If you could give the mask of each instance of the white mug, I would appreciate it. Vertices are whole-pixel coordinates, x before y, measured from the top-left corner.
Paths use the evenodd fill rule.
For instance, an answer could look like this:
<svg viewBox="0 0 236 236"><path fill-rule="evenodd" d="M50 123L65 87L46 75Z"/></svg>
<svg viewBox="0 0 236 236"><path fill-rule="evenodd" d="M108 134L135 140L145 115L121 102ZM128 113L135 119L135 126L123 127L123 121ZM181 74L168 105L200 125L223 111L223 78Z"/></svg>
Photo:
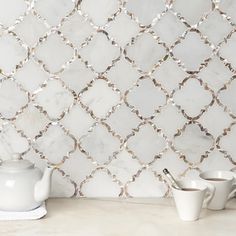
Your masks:
<svg viewBox="0 0 236 236"><path fill-rule="evenodd" d="M230 170L231 171L235 173L236 173L236 167L235 167ZM236 193L235 192L234 197L236 197Z"/></svg>
<svg viewBox="0 0 236 236"><path fill-rule="evenodd" d="M230 171L209 171L199 174L200 178L208 183L212 184L215 188L215 192L214 196L211 200L208 205L208 209L215 210L220 210L224 209L226 204L229 199L233 197L236 191L236 173L234 173Z"/></svg>
<svg viewBox="0 0 236 236"><path fill-rule="evenodd" d="M194 221L199 219L199 216L204 202L207 205L212 198L214 194L215 190L214 186L203 181L199 180L183 180L181 181L177 181L178 185L183 189L180 190L173 187L172 186L172 191L175 203L179 217L184 221Z"/></svg>

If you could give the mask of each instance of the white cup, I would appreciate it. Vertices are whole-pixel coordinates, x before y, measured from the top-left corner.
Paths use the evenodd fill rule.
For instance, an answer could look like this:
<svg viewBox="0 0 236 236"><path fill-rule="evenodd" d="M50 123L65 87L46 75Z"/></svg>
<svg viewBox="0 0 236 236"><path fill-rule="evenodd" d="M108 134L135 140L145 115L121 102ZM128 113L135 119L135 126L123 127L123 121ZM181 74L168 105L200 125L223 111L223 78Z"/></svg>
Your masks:
<svg viewBox="0 0 236 236"><path fill-rule="evenodd" d="M174 199L178 214L181 220L186 221L194 221L199 219L199 217L203 204L203 203L207 205L208 203L212 198L214 194L215 190L214 186L210 184L200 180L183 180L181 181L177 181L178 185L184 190L175 189L177 188L172 187L172 191Z"/></svg>
<svg viewBox="0 0 236 236"><path fill-rule="evenodd" d="M235 167L230 170L231 171L235 173L236 173L236 167ZM235 191L234 197L236 197L236 193Z"/></svg>
<svg viewBox="0 0 236 236"><path fill-rule="evenodd" d="M208 209L215 210L220 210L224 209L226 204L229 199L233 197L236 191L236 173L234 173L230 171L209 171L199 174L200 178L208 183L212 184L215 188L215 192L214 196L211 200L208 205Z"/></svg>

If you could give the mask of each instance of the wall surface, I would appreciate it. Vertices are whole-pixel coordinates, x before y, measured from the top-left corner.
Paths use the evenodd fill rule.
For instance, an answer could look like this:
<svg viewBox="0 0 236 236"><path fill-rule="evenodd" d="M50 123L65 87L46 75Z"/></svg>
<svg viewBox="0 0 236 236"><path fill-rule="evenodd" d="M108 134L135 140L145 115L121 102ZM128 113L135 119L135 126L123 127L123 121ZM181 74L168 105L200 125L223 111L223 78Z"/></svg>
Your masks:
<svg viewBox="0 0 236 236"><path fill-rule="evenodd" d="M53 187L52 196L116 197L121 196L167 196L170 192L162 173L162 169L166 167L178 178L196 177L200 171L211 169L231 169L236 163L236 95L236 1L186 0L165 1L159 0L84 0L80 1L60 0L0 0L0 156L2 160L12 158L13 153L20 153L22 158L29 159L42 169L49 163L60 167L53 173Z"/></svg>

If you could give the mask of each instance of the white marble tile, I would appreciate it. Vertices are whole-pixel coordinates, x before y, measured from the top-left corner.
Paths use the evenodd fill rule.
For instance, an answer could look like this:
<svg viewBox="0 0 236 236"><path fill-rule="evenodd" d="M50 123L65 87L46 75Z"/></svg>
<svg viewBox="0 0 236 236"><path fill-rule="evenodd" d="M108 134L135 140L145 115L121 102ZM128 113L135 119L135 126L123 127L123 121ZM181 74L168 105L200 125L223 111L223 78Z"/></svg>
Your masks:
<svg viewBox="0 0 236 236"><path fill-rule="evenodd" d="M177 133L177 130L182 128L183 126L187 121L187 120L179 110L172 104L168 104L168 105L162 108L160 113L157 114L153 120L153 123L159 128L161 128L165 135L166 135L171 139L172 139L174 134Z"/></svg>
<svg viewBox="0 0 236 236"><path fill-rule="evenodd" d="M127 91L129 89L133 86L140 76L140 73L123 57L116 63L116 66L111 68L108 72L107 74L108 78L117 88L123 92Z"/></svg>
<svg viewBox="0 0 236 236"><path fill-rule="evenodd" d="M200 31L205 35L209 38L208 39L216 45L222 41L228 35L233 28L227 20L221 16L219 12L215 11L208 15L208 16L206 20L199 26Z"/></svg>
<svg viewBox="0 0 236 236"><path fill-rule="evenodd" d="M119 150L120 142L118 138L117 137L113 137L112 135L107 128L103 125L98 125L93 128L93 129L88 135L82 139L80 143L82 150L83 150L88 153L88 154L95 162L100 164L104 164L108 162L112 159L113 153L117 152Z"/></svg>
<svg viewBox="0 0 236 236"><path fill-rule="evenodd" d="M198 125L194 124L189 124L181 134L177 136L176 137L174 141L174 145L178 151L185 156L186 160L191 163L199 163L202 157L206 152L212 150L210 149L214 147L214 142L212 137L210 136L206 136L206 134L202 131Z"/></svg>
<svg viewBox="0 0 236 236"><path fill-rule="evenodd" d="M28 102L28 96L18 87L16 83L11 80L7 79L9 80L5 80L0 83L0 110L1 116L7 119L10 119L14 117Z"/></svg>
<svg viewBox="0 0 236 236"><path fill-rule="evenodd" d="M166 54L166 50L165 49L162 45L158 44L156 40L149 34L145 33L141 35L134 41L134 44L128 47L127 52L127 56L132 60L133 60L136 65L137 66L143 71L148 72L153 69L153 67L157 64L158 64L159 60L163 59Z"/></svg>
<svg viewBox="0 0 236 236"><path fill-rule="evenodd" d="M12 35L3 34L0 38L0 52L1 50L0 59L0 67L6 74L10 74L20 62L24 60L27 56L27 52L20 44L15 37L11 36Z"/></svg>
<svg viewBox="0 0 236 236"><path fill-rule="evenodd" d="M180 178L184 171L188 168L188 164L183 162L179 155L174 152L171 149L169 150L163 154L161 158L156 160L152 166L151 169L156 172L160 174L161 174L164 168L167 168L176 178ZM164 175L164 178L168 180Z"/></svg>
<svg viewBox="0 0 236 236"><path fill-rule="evenodd" d="M98 80L97 80L88 87L88 90L83 93L80 98L81 102L92 110L93 113L98 117L105 117L106 115L109 111L113 107L118 104L120 100L120 96L119 93L110 87L105 80L101 79L100 79Z"/></svg>
<svg viewBox="0 0 236 236"><path fill-rule="evenodd" d="M68 66L66 68L60 75L60 77L65 83L68 87L77 93L81 92L81 90L85 88L89 82L95 78L95 76L91 70L85 66L85 64L79 60L76 60Z"/></svg>
<svg viewBox="0 0 236 236"><path fill-rule="evenodd" d="M192 0L190 5L189 2L185 0L176 0L174 3L174 10L182 15L190 25L193 25L199 22L199 21L204 15L206 13L211 10L212 2L209 0Z"/></svg>
<svg viewBox="0 0 236 236"><path fill-rule="evenodd" d="M73 9L74 7L74 3L73 1L61 0L43 0L39 1L36 1L35 8L36 12L40 14L40 16L46 19L47 23L52 26L57 25L59 24L63 17L67 16Z"/></svg>
<svg viewBox="0 0 236 236"><path fill-rule="evenodd" d="M139 81L137 85L128 93L127 98L127 103L134 108L134 109L139 111L140 115L144 117L148 117L152 116L155 112L155 111L160 109L161 106L165 105L166 101L166 97L164 92L162 91L160 87L154 85L153 81L148 77L144 79Z"/></svg>
<svg viewBox="0 0 236 236"><path fill-rule="evenodd" d="M201 170L202 171L207 171L209 168L210 165L211 169L212 170L220 170L218 169L225 170L229 170L233 168L234 166L231 161L227 158L225 158L223 154L216 150L213 150L208 156L208 158L204 159L204 160L199 166L199 167Z"/></svg>
<svg viewBox="0 0 236 236"><path fill-rule="evenodd" d="M82 181L91 174L91 172L97 167L92 163L93 162L89 159L77 149L70 157L70 158L63 163L60 168L62 170L66 173L70 173L69 175L70 179L71 179L77 183L77 184L81 184ZM71 166L73 166L76 168L71 169ZM79 168L82 167L84 168Z"/></svg>
<svg viewBox="0 0 236 236"><path fill-rule="evenodd" d="M23 66L25 67L20 68L14 76L14 77L18 83L19 83L28 91L32 93L36 90L39 89L40 85L48 79L49 77L44 70L40 68L36 62L32 59L31 59Z"/></svg>
<svg viewBox="0 0 236 236"><path fill-rule="evenodd" d="M0 158L4 160L4 159L8 159L12 157L13 154L18 153L22 153L28 150L29 148L29 143L27 139L20 133L19 133L13 125L9 124L6 124L2 126L0 130Z"/></svg>
<svg viewBox="0 0 236 236"><path fill-rule="evenodd" d="M44 63L46 67L49 72L54 73L55 73L61 70L61 67L73 57L73 49L69 46L65 44L62 39L56 34L51 34L43 43L36 48L35 55L36 56L38 60L40 60Z"/></svg>
<svg viewBox="0 0 236 236"><path fill-rule="evenodd" d="M72 134L78 139L82 137L84 135L86 135L89 130L89 129L95 122L95 120L83 109L82 109L80 105L75 105L77 106L73 106L69 113L65 115L65 117L61 120L61 124L63 124L65 128L69 130L71 134Z"/></svg>
<svg viewBox="0 0 236 236"><path fill-rule="evenodd" d="M38 19L34 14L31 13L27 15L21 23L16 26L15 31L20 38L31 47L35 45L40 37L44 36L44 35L48 30L44 23L42 19Z"/></svg>
<svg viewBox="0 0 236 236"><path fill-rule="evenodd" d="M230 16L231 19L235 24L236 20L236 14L235 16L236 5L235 1L229 0L221 0L219 6L220 10L221 10L227 14L229 16Z"/></svg>
<svg viewBox="0 0 236 236"><path fill-rule="evenodd" d="M160 83L168 92L172 92L173 89L177 89L180 82L181 83L188 75L183 69L179 67L177 63L171 58L170 57L165 61L157 68L153 74L156 80L156 82Z"/></svg>
<svg viewBox="0 0 236 236"><path fill-rule="evenodd" d="M166 43L167 43L168 46L171 46L174 42L178 40L178 39L184 32L187 28L175 15L169 12L168 12L154 25L152 29L153 29L156 35L160 37L160 39Z"/></svg>
<svg viewBox="0 0 236 236"><path fill-rule="evenodd" d="M166 147L167 144L165 139L163 138L161 134L156 131L152 126L148 124L149 125L144 125L139 128L139 131L136 131L135 135L130 137L127 142L127 146L142 163L146 163L147 164L153 161L157 154L157 153L161 153Z"/></svg>
<svg viewBox="0 0 236 236"><path fill-rule="evenodd" d="M220 49L220 55L228 61L229 61L235 70L236 66L236 60L234 54L235 49L236 51L236 33L233 33L229 40L228 40L227 44L223 44L221 48Z"/></svg>
<svg viewBox="0 0 236 236"><path fill-rule="evenodd" d="M134 37L139 33L140 29L136 23L130 20L130 17L125 14L126 13L122 13L118 15L115 20L111 22L108 29L107 30L108 32L111 36L119 45L123 47L128 43L132 40L130 39ZM126 27L123 26L125 25Z"/></svg>
<svg viewBox="0 0 236 236"><path fill-rule="evenodd" d="M235 124L229 129L231 130L227 132L227 136L224 136L220 138L219 144L222 149L226 151L226 154L230 155L233 159L233 161L235 161L235 157L234 155L236 148L234 144L233 146L234 142L236 133L236 128Z"/></svg>
<svg viewBox="0 0 236 236"><path fill-rule="evenodd" d="M92 175L94 176L89 177L85 183L83 184L81 189L84 197L105 197L109 196L114 197L118 196L121 192L121 189L119 185L113 180L112 179L110 175L109 176L106 170L98 170ZM97 191L95 193L94 190L96 187Z"/></svg>
<svg viewBox="0 0 236 236"><path fill-rule="evenodd" d="M0 4L0 22L5 26L10 26L14 24L16 19L17 19L24 14L27 8L27 5L25 1L23 0L12 0L8 1L1 1Z"/></svg>
<svg viewBox="0 0 236 236"><path fill-rule="evenodd" d="M76 148L76 144L74 139L66 134L66 133L62 128L57 125L49 125L43 135L44 136L40 136L36 137L34 144L33 142L33 147L39 152L40 152L42 156L48 159L48 161L54 164L58 164L62 162L64 158L67 158L69 154L74 152Z"/></svg>
<svg viewBox="0 0 236 236"><path fill-rule="evenodd" d="M222 86L230 80L233 74L227 67L225 67L221 60L217 57L213 57L211 61L209 62L207 67L203 68L198 74L199 78L203 80L203 82L207 83L208 86L215 91L219 90Z"/></svg>
<svg viewBox="0 0 236 236"><path fill-rule="evenodd" d="M80 14L76 13L71 16L70 16L68 20L63 22L63 24L61 28L63 35L71 41L75 47L79 48L86 40L88 38L92 35L94 31L92 27L89 23L89 22L84 19Z"/></svg>
<svg viewBox="0 0 236 236"><path fill-rule="evenodd" d="M156 177L153 172L145 170L143 170L140 175L136 178L135 182L130 183L127 188L130 195L130 196L135 197L163 197L165 194L167 190L167 186Z"/></svg>
<svg viewBox="0 0 236 236"><path fill-rule="evenodd" d="M234 98L236 93L235 80L236 61L235 57L236 41L235 25L236 21L235 1L228 0L215 1L207 0L165 0L95 0L44 0L36 1L10 0L0 2L0 160L9 159L17 152L43 170L47 164L59 164L58 168L53 175L51 196L78 197L157 197L170 196L169 187L162 173L162 168L168 168L176 178L198 178L199 172L212 169L231 169L236 163L235 156L236 150L234 146L235 136L236 103Z"/></svg>
<svg viewBox="0 0 236 236"><path fill-rule="evenodd" d="M52 119L56 119L62 115L73 103L74 102L74 98L71 92L66 89L62 86L61 82L54 80L52 80L48 82L46 87L36 95L36 100L35 98L36 103L40 106L47 112L48 116Z"/></svg>
<svg viewBox="0 0 236 236"><path fill-rule="evenodd" d="M144 7L142 0L129 0L126 5L126 9L135 16L136 16L141 24L146 25L151 24L153 19L159 14L165 10L165 8L164 1L158 0L146 0L145 5Z"/></svg>
<svg viewBox="0 0 236 236"><path fill-rule="evenodd" d="M202 115L199 120L204 127L216 138L218 136L223 133L224 129L228 128L231 122L233 121L231 117L225 111L224 113L224 109L217 104L215 104L209 108L207 112ZM217 119L213 119L214 116L218 118Z"/></svg>
<svg viewBox="0 0 236 236"><path fill-rule="evenodd" d="M50 197L57 197L59 196L72 197L75 195L75 191L76 191L74 183L66 176L64 175L63 177L62 173L56 170L57 171L54 171L52 178L52 182L51 186L52 186Z"/></svg>
<svg viewBox="0 0 236 236"><path fill-rule="evenodd" d="M92 39L87 46L81 49L80 52L81 58L88 62L89 66L90 64L96 72L104 72L111 64L112 66L113 60L114 60L118 58L120 54L120 51L118 47L114 45L109 41L104 33L97 33Z"/></svg>
<svg viewBox="0 0 236 236"><path fill-rule="evenodd" d="M83 13L86 14L92 19L93 23L99 26L103 25L107 23L109 17L110 17L118 11L119 6L119 2L115 0L98 0L95 2L92 0L85 0L81 3L80 7Z"/></svg>
<svg viewBox="0 0 236 236"><path fill-rule="evenodd" d="M141 169L141 165L139 163L136 158L132 157L132 155L128 152L125 150L123 150L115 156L115 159L114 159L109 163L108 168L111 172L113 174L123 183L125 183L131 180L132 180L133 175L136 174L139 169Z"/></svg>
<svg viewBox="0 0 236 236"><path fill-rule="evenodd" d="M202 109L206 106L210 104L213 98L211 93L203 88L198 80L194 79L190 79L186 81L181 89L176 91L174 95L174 100L177 104L181 106L181 107L188 116L193 117L194 117L201 113Z"/></svg>
<svg viewBox="0 0 236 236"><path fill-rule="evenodd" d="M122 105L116 109L115 113L114 113L108 118L106 122L113 130L114 131L123 138L132 133L133 129L135 129L141 121L136 115L133 111L132 113L129 108L124 104Z"/></svg>
<svg viewBox="0 0 236 236"><path fill-rule="evenodd" d="M222 90L219 94L219 99L225 107L226 106L234 115L235 117L236 113L236 103L235 99L231 99L234 97L236 90L236 80L233 80L228 86L227 90Z"/></svg>
<svg viewBox="0 0 236 236"><path fill-rule="evenodd" d="M25 109L23 113L20 114L17 118L15 122L17 128L23 131L26 136L33 139L41 130L45 129L46 125L51 121L35 107L31 104L29 104L29 106Z"/></svg>
<svg viewBox="0 0 236 236"><path fill-rule="evenodd" d="M195 71L198 70L201 64L202 63L211 56L212 51L209 45L204 44L203 40L200 37L200 35L194 32L189 32L183 40L178 44L177 44L173 50L174 56L178 59L180 59L182 63L183 63L187 70L191 71Z"/></svg>

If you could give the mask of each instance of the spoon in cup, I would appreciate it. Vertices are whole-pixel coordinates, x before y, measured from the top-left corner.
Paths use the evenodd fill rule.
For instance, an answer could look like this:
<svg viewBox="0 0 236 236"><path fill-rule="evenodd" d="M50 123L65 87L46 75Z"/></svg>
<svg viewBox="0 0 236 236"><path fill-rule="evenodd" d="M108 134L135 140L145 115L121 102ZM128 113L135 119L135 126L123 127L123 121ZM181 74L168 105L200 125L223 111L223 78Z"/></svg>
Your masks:
<svg viewBox="0 0 236 236"><path fill-rule="evenodd" d="M171 183L172 186L177 189L182 190L182 189L178 184L174 178L168 170L169 169L164 168L166 169L163 169L163 173L164 173Z"/></svg>

